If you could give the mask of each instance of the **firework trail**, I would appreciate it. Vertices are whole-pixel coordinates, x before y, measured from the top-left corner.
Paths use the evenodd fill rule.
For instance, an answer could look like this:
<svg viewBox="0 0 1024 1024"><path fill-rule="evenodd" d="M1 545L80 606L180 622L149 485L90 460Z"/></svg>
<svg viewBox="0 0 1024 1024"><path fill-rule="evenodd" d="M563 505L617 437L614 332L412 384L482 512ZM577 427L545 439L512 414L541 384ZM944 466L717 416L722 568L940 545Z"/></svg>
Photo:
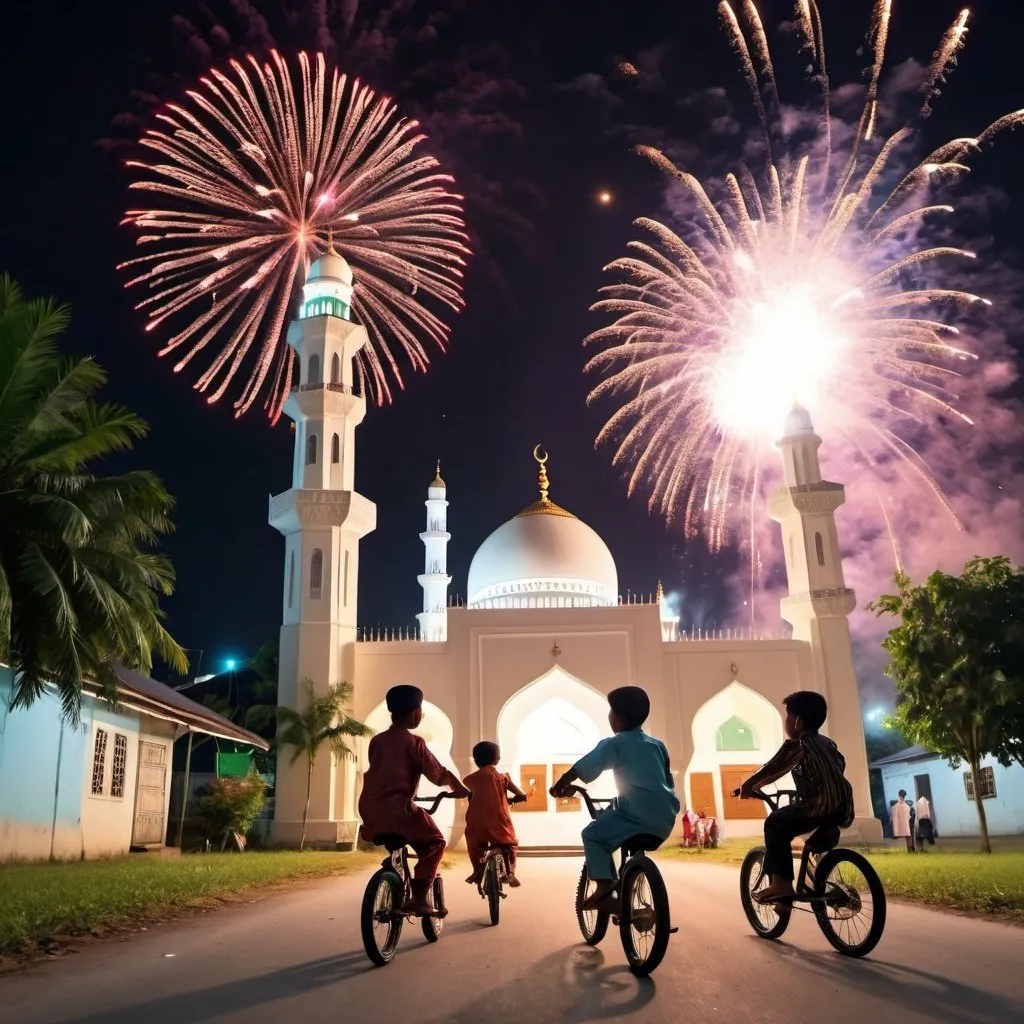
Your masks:
<svg viewBox="0 0 1024 1024"><path fill-rule="evenodd" d="M178 372L195 360L206 362L194 386L217 402L237 378L245 380L234 406L240 416L260 397L272 422L277 420L292 383L292 353L283 336L310 261L332 242L354 269L353 318L366 328L370 342L359 352L359 385L380 404L391 399L393 383L402 386L401 353L415 371L427 369L426 339L444 349L448 326L424 301L451 310L461 309L462 269L467 252L461 201L434 158L422 152L417 122L401 119L392 101L329 69L323 56L300 55L295 69L274 51L269 61L231 61L229 71L212 70L182 103L166 106L157 117L160 127L146 132L139 142L152 159L128 162L136 177L131 186L150 205L126 212L123 223L135 229L142 254L122 265L132 273L128 285L149 291L137 306L148 315L147 329L171 334L160 354L176 354Z"/></svg>
<svg viewBox="0 0 1024 1024"><path fill-rule="evenodd" d="M597 438L616 445L614 464L629 468L629 492L650 488L649 508L684 523L688 537L704 530L713 550L724 544L734 515L756 497L759 471L794 399L811 409L816 422L868 464L892 464L915 473L953 514L938 482L913 445L913 436L946 417L971 422L957 407L957 369L974 356L958 340L950 316L988 300L966 291L929 283L942 260L972 258L970 251L924 242L931 221L953 210L928 198L935 188L961 178L965 158L996 133L1024 121L1024 110L1004 116L975 138L954 139L926 156L888 190L882 186L914 132L908 126L872 144L891 2L878 0L871 23L871 65L865 100L845 161L833 152L829 128L829 89L819 11L813 0L798 0L796 20L812 56L811 78L821 86L822 130L807 153L773 152L760 83L775 83L760 20L745 0L751 47L731 6L721 4L722 19L753 94L768 152L768 169L760 185L749 170L726 176L723 199L715 203L695 177L676 168L660 151L644 146L639 151L679 181L697 211L686 239L651 218L635 222L648 236L607 267L618 279L593 307L612 321L586 340L598 349L586 369L599 378L589 401L610 400L617 406ZM923 88L923 111L953 62L967 26L962 13L934 54Z"/></svg>

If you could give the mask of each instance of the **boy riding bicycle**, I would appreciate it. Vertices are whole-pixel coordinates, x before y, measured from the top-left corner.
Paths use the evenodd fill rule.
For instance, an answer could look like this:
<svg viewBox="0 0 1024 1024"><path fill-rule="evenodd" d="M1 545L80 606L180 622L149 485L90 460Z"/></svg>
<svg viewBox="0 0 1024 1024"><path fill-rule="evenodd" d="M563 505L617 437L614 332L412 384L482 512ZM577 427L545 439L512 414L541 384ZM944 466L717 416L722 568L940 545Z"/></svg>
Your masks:
<svg viewBox="0 0 1024 1024"><path fill-rule="evenodd" d="M512 781L509 775L498 773L495 767L500 759L500 749L495 742L483 741L474 746L471 754L479 770L465 777L464 783L472 796L467 810L465 835L473 872L466 880L469 884L479 884L483 876L488 846L505 848L507 852L507 883L514 888L521 884L515 874L517 838L509 810L508 792L513 794L513 802L526 802L526 796Z"/></svg>
<svg viewBox="0 0 1024 1024"><path fill-rule="evenodd" d="M811 691L798 691L782 701L787 713L785 728L788 738L773 757L741 786L739 794L742 799L752 798L755 791L791 772L797 794L792 803L771 812L764 823L765 852L763 869L769 876L770 885L752 896L759 903L785 902L795 897L792 840L821 826L849 827L854 818L853 794L851 785L845 777L845 759L832 740L818 734L827 717L827 702L821 694Z"/></svg>
<svg viewBox="0 0 1024 1024"><path fill-rule="evenodd" d="M411 685L397 685L386 693L386 705L392 716L392 727L372 738L368 748L369 766L364 776L358 809L361 820L360 836L364 841L373 842L375 837L387 834L401 834L416 853L417 860L411 885L411 898L401 910L419 916L432 914L433 910L428 897L446 847L444 837L428 813L413 802L422 775L437 786L448 786L456 797L469 797L469 792L455 775L443 767L429 751L424 740L410 732L421 722L423 694L419 688Z"/></svg>
<svg viewBox="0 0 1024 1024"><path fill-rule="evenodd" d="M588 875L596 884L595 890L582 906L586 910L595 910L615 889L612 855L626 840L637 834L651 834L667 838L673 830L680 808L669 766L669 755L663 742L644 733L641 728L650 713L650 700L641 687L627 686L612 691L608 696L610 725L614 735L599 742L593 750L582 758L552 786L550 792L554 797L569 796L575 779L590 783L606 770L613 769L619 796L616 808L605 811L581 831Z"/></svg>

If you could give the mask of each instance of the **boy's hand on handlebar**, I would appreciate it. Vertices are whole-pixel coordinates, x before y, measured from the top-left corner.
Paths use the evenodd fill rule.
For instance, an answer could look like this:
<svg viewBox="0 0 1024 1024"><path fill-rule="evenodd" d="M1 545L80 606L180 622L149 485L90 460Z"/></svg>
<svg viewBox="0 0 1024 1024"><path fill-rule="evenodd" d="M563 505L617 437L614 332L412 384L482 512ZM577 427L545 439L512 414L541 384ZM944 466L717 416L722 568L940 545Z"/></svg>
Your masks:
<svg viewBox="0 0 1024 1024"><path fill-rule="evenodd" d="M470 790L460 783L460 784L451 786L452 793L455 798L464 799L470 797Z"/></svg>
<svg viewBox="0 0 1024 1024"><path fill-rule="evenodd" d="M742 799L752 799L755 795L755 788L748 780L742 784L740 788L734 791L733 796Z"/></svg>
<svg viewBox="0 0 1024 1024"><path fill-rule="evenodd" d="M509 801L510 804L517 804L529 802L528 801L529 798L525 795L519 796L513 796Z"/></svg>
<svg viewBox="0 0 1024 1024"><path fill-rule="evenodd" d="M551 787L549 791L551 795L556 798L560 798L569 797L571 794L571 783L564 783L560 780Z"/></svg>

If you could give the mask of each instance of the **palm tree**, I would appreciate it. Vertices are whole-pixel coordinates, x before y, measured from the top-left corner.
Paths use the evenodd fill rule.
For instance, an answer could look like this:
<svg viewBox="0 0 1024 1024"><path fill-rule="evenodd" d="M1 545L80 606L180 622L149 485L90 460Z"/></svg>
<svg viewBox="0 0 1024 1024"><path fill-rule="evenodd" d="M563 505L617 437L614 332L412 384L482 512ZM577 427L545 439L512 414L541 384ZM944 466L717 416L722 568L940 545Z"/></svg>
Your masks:
<svg viewBox="0 0 1024 1024"><path fill-rule="evenodd" d="M173 502L156 475L138 470L118 476L96 477L87 467L100 456L130 449L149 427L126 408L94 399L107 377L91 357L62 358L54 341L68 326L68 309L51 299L27 301L8 275L0 275L0 659L14 670L16 681L14 704L31 705L49 681L57 687L66 719L78 721L83 679L100 684L109 700L116 696L117 664L149 672L155 653L180 672L187 667L186 655L165 629L157 597L172 593L175 573L166 557L147 549L173 528L168 518Z"/></svg>
<svg viewBox="0 0 1024 1024"><path fill-rule="evenodd" d="M304 754L307 759L307 794L302 823L300 851L304 846L314 766L321 747L328 743L334 756L351 758L355 755L346 742L349 737L366 737L373 731L351 717L347 706L350 702L352 691L348 683L343 682L332 685L322 697L315 696L313 680L307 678L302 682L308 698L305 709L301 711L282 706L277 708L278 726L277 745L295 748L289 763L294 764Z"/></svg>

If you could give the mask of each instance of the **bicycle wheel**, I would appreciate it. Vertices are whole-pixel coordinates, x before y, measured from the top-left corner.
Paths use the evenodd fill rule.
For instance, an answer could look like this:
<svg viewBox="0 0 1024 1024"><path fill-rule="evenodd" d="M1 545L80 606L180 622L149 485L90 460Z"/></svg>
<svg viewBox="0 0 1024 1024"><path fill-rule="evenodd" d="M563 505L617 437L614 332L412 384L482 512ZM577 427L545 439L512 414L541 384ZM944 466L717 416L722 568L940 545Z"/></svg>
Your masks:
<svg viewBox="0 0 1024 1024"><path fill-rule="evenodd" d="M423 933L428 942L436 942L440 937L443 926L443 917L423 916L421 920ZM445 911L445 907L443 891L443 883L441 877L437 876L434 880L432 889L433 905L436 910Z"/></svg>
<svg viewBox="0 0 1024 1024"><path fill-rule="evenodd" d="M370 960L378 966L383 966L390 962L396 950L404 920L398 912L402 902L403 885L398 875L393 871L381 868L370 878L364 893L361 911L361 932L365 950Z"/></svg>
<svg viewBox="0 0 1024 1024"><path fill-rule="evenodd" d="M661 874L654 862L646 856L637 856L628 861L620 881L620 890L622 911L619 918L620 936L632 974L645 978L660 964L666 952L670 933L670 917L667 891Z"/></svg>
<svg viewBox="0 0 1024 1024"><path fill-rule="evenodd" d="M589 895L593 885L590 881L586 865L582 870L577 890L575 902L576 915L583 939L590 945L597 945L604 937L607 931L610 914L605 911L584 911L582 907L585 900Z"/></svg>
<svg viewBox="0 0 1024 1024"><path fill-rule="evenodd" d="M767 939L774 939L779 937L786 931L792 916L791 908L768 904L760 904L753 900L753 894L768 885L769 879L763 868L765 851L762 846L749 851L743 861L740 873L740 888L741 902L749 923L757 934Z"/></svg>
<svg viewBox="0 0 1024 1024"><path fill-rule="evenodd" d="M886 897L881 881L866 858L852 850L836 849L822 857L815 873L815 899L813 904L816 920L829 943L842 954L853 957L863 957L873 950L881 938L886 920Z"/></svg>
<svg viewBox="0 0 1024 1024"><path fill-rule="evenodd" d="M500 854L494 854L488 860L485 870L484 886L487 898L491 926L496 926L499 922L501 895L501 884L499 874L499 866Z"/></svg>

